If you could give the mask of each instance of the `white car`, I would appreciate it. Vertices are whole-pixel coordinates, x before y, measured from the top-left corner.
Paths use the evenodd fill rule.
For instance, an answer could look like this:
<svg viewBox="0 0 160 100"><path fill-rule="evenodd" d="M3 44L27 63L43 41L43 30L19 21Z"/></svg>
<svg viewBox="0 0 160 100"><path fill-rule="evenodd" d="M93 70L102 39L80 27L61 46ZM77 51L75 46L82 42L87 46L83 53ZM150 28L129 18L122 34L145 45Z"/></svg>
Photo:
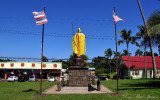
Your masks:
<svg viewBox="0 0 160 100"><path fill-rule="evenodd" d="M37 81L38 79L38 77L36 76L30 76L29 79L29 81Z"/></svg>
<svg viewBox="0 0 160 100"><path fill-rule="evenodd" d="M54 76L50 76L48 80L48 82L54 82L55 81Z"/></svg>
<svg viewBox="0 0 160 100"><path fill-rule="evenodd" d="M16 76L10 76L8 79L8 81L17 81L18 79L18 77Z"/></svg>
<svg viewBox="0 0 160 100"><path fill-rule="evenodd" d="M64 76L61 76L60 79L61 82L64 77L64 81L68 81L67 80Z"/></svg>

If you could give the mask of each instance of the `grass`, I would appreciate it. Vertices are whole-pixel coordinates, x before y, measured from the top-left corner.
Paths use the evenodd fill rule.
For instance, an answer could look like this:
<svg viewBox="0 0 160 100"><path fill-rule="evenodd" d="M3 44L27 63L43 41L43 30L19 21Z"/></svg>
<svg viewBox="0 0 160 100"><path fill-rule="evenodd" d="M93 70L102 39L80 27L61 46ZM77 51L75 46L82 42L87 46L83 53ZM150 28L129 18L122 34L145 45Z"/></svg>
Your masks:
<svg viewBox="0 0 160 100"><path fill-rule="evenodd" d="M134 98L141 99L145 99L143 100L150 99L158 99L156 100L160 99L160 94L159 96L160 90L160 80L146 79L139 79L135 80L130 79L126 80L119 80L119 93L122 93L126 95L125 97L127 100L127 98L131 100L132 99L136 99ZM110 81L106 81L108 82L102 81L102 85L103 84L107 87L116 92L117 90L117 82L116 80L112 80Z"/></svg>
<svg viewBox="0 0 160 100"><path fill-rule="evenodd" d="M114 75L115 77L116 73L116 72L112 73L111 72L111 77L112 79ZM107 73L103 73L101 74L98 75L107 76ZM109 73L108 75L110 75Z"/></svg>
<svg viewBox="0 0 160 100"><path fill-rule="evenodd" d="M159 100L160 98L160 94L159 96L160 90L160 80L144 79L134 80L130 79L128 80L119 80L119 93L122 93L126 95L127 96L112 96L109 94L85 94L87 95L81 94L73 94L67 95L69 94L63 95L50 95L46 98L31 98L33 95L39 93L39 82L0 82L0 100L28 100L32 99L37 100L41 99L46 100L86 100L107 100L105 99L112 100L133 100L137 99L144 100L151 100L149 99ZM116 92L117 84L116 80L111 80L107 81L101 81L101 85L102 84L107 87ZM57 83L49 82L43 82L43 91L48 88Z"/></svg>
<svg viewBox="0 0 160 100"><path fill-rule="evenodd" d="M35 94L39 93L40 87L40 82L0 82L0 100L26 100L31 99L31 97ZM42 87L43 87L42 91L43 91L48 88L55 84L56 83L50 82L43 82Z"/></svg>

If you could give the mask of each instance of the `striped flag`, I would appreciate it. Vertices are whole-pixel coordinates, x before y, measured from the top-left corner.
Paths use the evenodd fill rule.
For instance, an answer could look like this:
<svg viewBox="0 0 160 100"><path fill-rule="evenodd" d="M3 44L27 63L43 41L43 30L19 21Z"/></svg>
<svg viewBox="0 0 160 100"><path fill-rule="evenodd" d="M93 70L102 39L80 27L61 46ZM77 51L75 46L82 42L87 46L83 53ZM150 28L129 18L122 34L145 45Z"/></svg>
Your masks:
<svg viewBox="0 0 160 100"><path fill-rule="evenodd" d="M39 25L44 24L48 22L45 14L43 10L42 12L32 12L36 21L36 25Z"/></svg>
<svg viewBox="0 0 160 100"><path fill-rule="evenodd" d="M125 21L115 14L114 10L113 12L113 16L114 22L120 21L121 20L125 22Z"/></svg>

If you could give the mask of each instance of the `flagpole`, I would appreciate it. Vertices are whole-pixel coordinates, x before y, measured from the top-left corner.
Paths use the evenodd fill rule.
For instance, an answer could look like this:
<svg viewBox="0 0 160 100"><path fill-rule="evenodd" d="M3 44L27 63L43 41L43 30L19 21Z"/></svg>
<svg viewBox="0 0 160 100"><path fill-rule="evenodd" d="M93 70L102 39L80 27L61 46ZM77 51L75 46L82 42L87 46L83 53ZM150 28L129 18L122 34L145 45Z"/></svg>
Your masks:
<svg viewBox="0 0 160 100"><path fill-rule="evenodd" d="M43 47L44 35L44 23L42 26L42 40L41 53L41 72L40 70L41 74L40 78L41 76L40 87L40 96L42 93L42 71L43 59L42 61L43 55ZM44 8L44 14L45 12L45 6Z"/></svg>
<svg viewBox="0 0 160 100"><path fill-rule="evenodd" d="M118 93L118 79L119 75L118 74L119 74L118 71L118 59L117 55L118 57L117 52L117 40L116 27L116 22L114 20L115 30L115 37L116 49L116 63L117 73L117 95ZM114 8L114 14L115 12L115 6Z"/></svg>

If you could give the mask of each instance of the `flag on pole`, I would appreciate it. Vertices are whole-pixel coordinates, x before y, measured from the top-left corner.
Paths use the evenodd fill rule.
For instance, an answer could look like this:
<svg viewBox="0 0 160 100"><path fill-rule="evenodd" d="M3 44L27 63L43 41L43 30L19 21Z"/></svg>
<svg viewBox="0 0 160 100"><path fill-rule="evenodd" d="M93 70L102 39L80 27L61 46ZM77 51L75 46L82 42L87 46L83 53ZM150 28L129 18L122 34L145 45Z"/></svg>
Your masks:
<svg viewBox="0 0 160 100"><path fill-rule="evenodd" d="M39 25L44 24L48 22L45 14L43 10L42 12L32 12L36 21L36 25Z"/></svg>
<svg viewBox="0 0 160 100"><path fill-rule="evenodd" d="M125 21L115 14L114 10L113 12L113 16L114 22L121 21L121 20L125 22Z"/></svg>

